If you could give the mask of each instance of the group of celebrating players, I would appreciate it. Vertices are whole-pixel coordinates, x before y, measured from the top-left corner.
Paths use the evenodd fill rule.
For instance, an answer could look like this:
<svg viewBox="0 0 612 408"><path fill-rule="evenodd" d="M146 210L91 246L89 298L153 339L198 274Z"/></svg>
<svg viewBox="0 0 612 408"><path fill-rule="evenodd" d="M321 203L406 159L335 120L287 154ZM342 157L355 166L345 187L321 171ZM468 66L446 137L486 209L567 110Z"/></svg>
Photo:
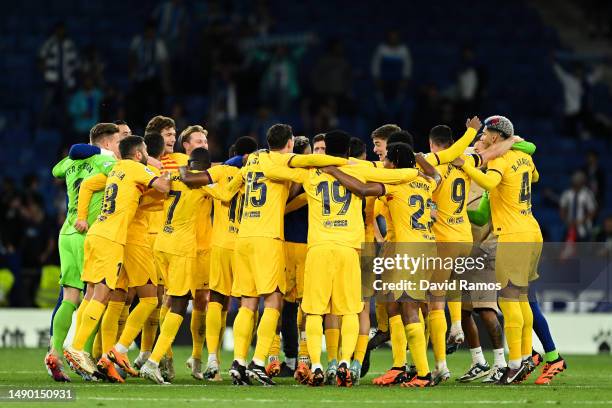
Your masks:
<svg viewBox="0 0 612 408"><path fill-rule="evenodd" d="M62 353L71 368L85 380L123 382L128 375L143 377L162 385L175 379L172 345L192 299L190 328L194 347L187 364L194 379L220 381L220 349L232 296L241 300L233 325L234 358L229 373L235 385L274 384L274 376L293 376L300 384L354 386L368 372L371 351L390 340L393 367L372 382L379 385L400 384L404 387L431 387L451 378L445 356L466 341L473 360L460 382L521 383L543 362L536 384L547 384L566 368L535 300L528 297L529 282L535 279L542 243L540 229L531 212L531 185L539 176L531 156L536 146L514 135L513 123L504 116L487 117L483 126L477 117L467 120L465 134L455 141L449 126L434 126L429 135L430 154L414 154L412 135L389 123L374 130L371 135L379 162L366 161L365 143L337 129L314 137L312 147L307 137L293 135L291 126L277 123L267 131L267 149L260 149L254 138L237 138L225 163L211 163L205 129L197 125L186 127L177 139L173 119L159 115L149 120L144 137L132 135L126 123L99 123L90 130L90 143L73 145L69 154L52 169L54 177L65 179L69 210L59 238L62 294L53 316L51 346L44 363L55 381L71 381L62 366ZM488 267L466 279L497 282L501 289L451 295L444 290L416 288L375 291L365 277L372 276L371 259L379 255L392 257L401 251L413 256L463 257L486 253ZM472 314L479 314L493 343L494 365L486 363ZM441 283L457 278L453 269L431 270L422 266L412 278ZM370 302L376 300L377 331L370 339ZM131 364L128 349L140 334L140 354ZM532 350L533 329L545 348L545 356ZM76 325L71 345L64 344L76 310ZM503 314L505 336L509 352L507 363L498 312ZM426 352L431 342L436 366L431 371ZM327 351L327 368L321 362L323 334ZM208 353L207 368L201 370L204 342ZM252 360L247 359L253 337L256 341ZM281 337L286 360L280 362ZM451 318L448 338L446 307ZM413 364L406 364L408 349ZM379 228L383 217L387 228Z"/></svg>

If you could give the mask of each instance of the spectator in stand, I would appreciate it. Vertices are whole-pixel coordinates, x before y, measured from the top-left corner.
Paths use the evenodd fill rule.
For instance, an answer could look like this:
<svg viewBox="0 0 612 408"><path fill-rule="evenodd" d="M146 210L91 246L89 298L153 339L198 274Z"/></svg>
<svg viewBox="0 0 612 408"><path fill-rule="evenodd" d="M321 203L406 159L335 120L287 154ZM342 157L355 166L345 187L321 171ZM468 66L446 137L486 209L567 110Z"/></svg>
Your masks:
<svg viewBox="0 0 612 408"><path fill-rule="evenodd" d="M588 186L595 196L599 208L603 208L605 204L605 195L606 179L605 172L601 167L599 161L599 155L597 151L591 149L586 156L586 164L583 170L587 178L587 184Z"/></svg>
<svg viewBox="0 0 612 408"><path fill-rule="evenodd" d="M93 82L95 87L103 88L104 84L104 73L106 66L102 58L98 49L95 46L91 45L86 48L83 54L82 62L79 69L81 78L90 78Z"/></svg>
<svg viewBox="0 0 612 408"><path fill-rule="evenodd" d="M327 51L316 62L311 73L311 81L315 95L314 105L319 105L333 101L341 113L352 113L353 109L353 102L351 98L352 75L352 67L345 55L344 46L340 40L331 40L327 46Z"/></svg>
<svg viewBox="0 0 612 408"><path fill-rule="evenodd" d="M181 39L185 37L187 28L188 18L188 13L182 0L169 0L160 3L154 10L152 14L152 19L157 22L158 32L159 37L163 39L171 55L175 52L177 47L181 44Z"/></svg>
<svg viewBox="0 0 612 408"><path fill-rule="evenodd" d="M484 95L484 90L486 79L485 71L481 65L477 64L475 59L474 50L469 46L463 48L462 55L462 59L459 70L457 74L456 81L454 88L455 110L456 115L462 119L471 113L479 111L479 103L482 99Z"/></svg>
<svg viewBox="0 0 612 408"><path fill-rule="evenodd" d="M261 50L256 51L255 58L259 63L263 63L265 66L261 82L260 93L262 101L280 112L285 113L289 111L293 106L296 100L300 95L300 91L298 79L298 65L305 50L305 46L300 46L290 49L284 45L280 45L275 47L273 52Z"/></svg>
<svg viewBox="0 0 612 408"><path fill-rule="evenodd" d="M557 62L553 60L553 68L555 73L562 85L564 94L564 109L565 119L564 128L568 136L574 137L578 136L583 139L588 139L592 136L609 136L612 132L609 125L593 111L591 96L591 91L594 84L599 81L602 75L602 71L600 67L589 73L587 73L584 66L580 63L575 63L571 72L565 69Z"/></svg>
<svg viewBox="0 0 612 408"><path fill-rule="evenodd" d="M597 204L593 193L586 185L587 180L585 174L581 171L576 171L571 178L572 186L563 192L560 199L560 215L567 228L566 237L566 241L590 241L595 216L597 208Z"/></svg>
<svg viewBox="0 0 612 408"><path fill-rule="evenodd" d="M128 122L133 123L145 123L151 117L162 111L165 92L169 90L168 73L168 53L164 42L156 36L156 25L154 21L147 21L144 32L133 39L130 48L130 78L132 82L128 108Z"/></svg>
<svg viewBox="0 0 612 408"><path fill-rule="evenodd" d="M189 89L189 78L191 67L183 62L191 57L188 53L188 45L189 13L182 0L168 0L160 3L154 10L151 17L156 23L157 27L157 35L164 43L168 52L168 65L172 67L171 76L168 77L173 92L182 92Z"/></svg>
<svg viewBox="0 0 612 408"><path fill-rule="evenodd" d="M54 227L52 223L46 218L43 208L43 201L39 196L33 195L26 195L24 199L24 205L21 209L21 227L22 232L20 244L21 252L21 265L20 280L21 294L20 298L23 303L19 306L28 307L34 307L37 290L39 286L42 266L46 264L52 253L55 248Z"/></svg>
<svg viewBox="0 0 612 408"><path fill-rule="evenodd" d="M45 42L40 49L38 54L39 60L39 66L43 74L45 89L43 99L43 104L39 120L39 124L43 126L52 125L64 126L66 116L66 106L68 94L74 87L76 83L75 75L79 65L78 53L75 44L66 34L66 29L64 23L59 22L54 28L53 33Z"/></svg>
<svg viewBox="0 0 612 408"><path fill-rule="evenodd" d="M385 42L378 45L373 55L371 63L371 72L377 87L377 99L379 111L384 116L380 119L387 121L397 119L401 109L405 96L405 91L412 74L412 60L409 48L401 42L399 31L388 31Z"/></svg>
<svg viewBox="0 0 612 408"><path fill-rule="evenodd" d="M100 107L103 97L103 93L99 88L95 86L93 79L89 77L85 77L81 86L71 98L69 105L69 112L72 119L72 125L75 132L78 137L72 141L77 142L83 140L93 126L100 121Z"/></svg>

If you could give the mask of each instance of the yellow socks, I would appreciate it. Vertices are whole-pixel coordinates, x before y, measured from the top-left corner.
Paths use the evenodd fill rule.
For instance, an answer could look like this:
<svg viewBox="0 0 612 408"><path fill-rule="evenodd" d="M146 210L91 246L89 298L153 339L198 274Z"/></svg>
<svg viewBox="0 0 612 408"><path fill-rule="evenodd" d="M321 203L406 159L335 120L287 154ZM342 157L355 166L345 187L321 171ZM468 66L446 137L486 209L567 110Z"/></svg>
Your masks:
<svg viewBox="0 0 612 408"><path fill-rule="evenodd" d="M389 331L389 319L387 311L386 304L382 302L376 302L375 307L375 311L377 322L378 329L384 332Z"/></svg>
<svg viewBox="0 0 612 408"><path fill-rule="evenodd" d="M157 302L157 297L145 297L140 298L139 302L127 319L124 330L119 339L118 344L119 344L127 349L131 344L140 332L152 313L156 312Z"/></svg>
<svg viewBox="0 0 612 408"><path fill-rule="evenodd" d="M75 321L76 327L77 332L81 324L83 315L85 310L90 302L90 301L84 298L79 306L76 311L76 323Z"/></svg>
<svg viewBox="0 0 612 408"><path fill-rule="evenodd" d="M340 333L340 329L325 329L325 338L327 354L327 358L328 362L338 359L338 350ZM310 351L310 342L308 342L308 347ZM307 316L307 324L308 322L308 318L311 316ZM308 329L307 331L307 339L308 337Z"/></svg>
<svg viewBox="0 0 612 408"><path fill-rule="evenodd" d="M451 324L460 323L462 319L461 312L461 302L459 301L448 301L447 303L449 310Z"/></svg>
<svg viewBox="0 0 612 408"><path fill-rule="evenodd" d="M208 309L206 315L206 325L205 329L206 335L206 344L209 355L218 353L222 323L222 309L223 307L221 303L213 302L208 302Z"/></svg>
<svg viewBox="0 0 612 408"><path fill-rule="evenodd" d="M272 308L265 308L259 323L257 333L257 341L253 361L255 364L263 366L267 355L270 349L276 335L276 330L280 314L279 310Z"/></svg>
<svg viewBox="0 0 612 408"><path fill-rule="evenodd" d="M116 342L118 326L118 322L124 306L124 302L109 301L105 312L102 319L100 328L102 345L102 354L106 353L113 347Z"/></svg>
<svg viewBox="0 0 612 408"><path fill-rule="evenodd" d="M116 342L120 338L122 334L129 316L129 312L130 306L125 304L122 310L118 321L117 335Z"/></svg>
<svg viewBox="0 0 612 408"><path fill-rule="evenodd" d="M171 346L183 320L183 316L169 311L166 315L163 323L161 326L160 335L149 359L158 364L161 359Z"/></svg>
<svg viewBox="0 0 612 408"><path fill-rule="evenodd" d="M321 368L321 361L322 339L323 333L322 324L323 320L321 315L308 315L306 318L306 328L307 346L310 356L312 364L312 369ZM330 329L332 330L336 330L337 333L339 329ZM336 353L337 351L337 345L336 347Z"/></svg>
<svg viewBox="0 0 612 408"><path fill-rule="evenodd" d="M427 358L426 349L427 345L425 340L424 327L422 323L411 323L405 326L405 330L408 343L411 354L412 360L416 367L418 376L425 376L430 372Z"/></svg>
<svg viewBox="0 0 612 408"><path fill-rule="evenodd" d="M523 323L521 341L521 349L522 359L526 359L527 357L531 356L532 350L533 322L533 314L527 298L526 296L521 295L519 302L523 319Z"/></svg>
<svg viewBox="0 0 612 408"><path fill-rule="evenodd" d="M151 352L156 338L159 325L160 308L156 307L149 316L143 326L141 338L140 352Z"/></svg>
<svg viewBox="0 0 612 408"><path fill-rule="evenodd" d="M104 312L107 306L96 300L91 300L84 311L82 316L81 323L76 332L72 346L76 350L82 351L84 347L85 343L96 327Z"/></svg>
<svg viewBox="0 0 612 408"><path fill-rule="evenodd" d="M406 334L402 320L401 315L396 315L389 318L390 337L392 345L393 367L404 367L406 363L406 351L407 341Z"/></svg>
<svg viewBox="0 0 612 408"><path fill-rule="evenodd" d="M354 353L354 360L356 360L361 364L363 364L363 362L365 355L369 338L370 337L366 334L362 335L363 334L359 334L357 340Z"/></svg>
<svg viewBox="0 0 612 408"><path fill-rule="evenodd" d="M280 354L280 348L281 342L279 334L275 334L272 343L270 347L269 354L268 352L269 357L276 357L278 358Z"/></svg>
<svg viewBox="0 0 612 408"><path fill-rule="evenodd" d="M520 302L515 299L509 299L500 297L498 301L499 305L504 317L504 330L509 350L509 366L514 369L519 368L521 363L521 350L523 326L523 317Z"/></svg>
<svg viewBox="0 0 612 408"><path fill-rule="evenodd" d="M354 352L359 332L359 319L357 314L351 314L342 316L341 329L341 361L347 363L347 366L350 365L351 358Z"/></svg>
<svg viewBox="0 0 612 408"><path fill-rule="evenodd" d="M246 358L250 343L250 339L253 331L254 323L254 312L246 307L240 307L233 326L234 330L234 359L238 361L241 365L246 365Z"/></svg>
<svg viewBox="0 0 612 408"><path fill-rule="evenodd" d="M430 310L428 317L430 329L430 337L434 353L436 363L446 363L446 334L447 324L444 310Z"/></svg>
<svg viewBox="0 0 612 408"><path fill-rule="evenodd" d="M192 311L191 317L190 328L192 336L192 358L201 360L202 355L202 351L204 343L205 333L205 312L202 310L198 310L194 308Z"/></svg>

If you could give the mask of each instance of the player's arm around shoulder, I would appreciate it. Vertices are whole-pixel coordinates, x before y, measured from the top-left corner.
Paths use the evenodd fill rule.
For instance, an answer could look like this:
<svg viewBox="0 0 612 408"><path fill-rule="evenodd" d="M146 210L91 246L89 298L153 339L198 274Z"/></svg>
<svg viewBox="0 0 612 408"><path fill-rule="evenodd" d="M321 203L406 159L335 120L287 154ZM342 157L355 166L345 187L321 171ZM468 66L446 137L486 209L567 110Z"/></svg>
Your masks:
<svg viewBox="0 0 612 408"><path fill-rule="evenodd" d="M486 173L484 173L473 165L469 160L467 161L460 157L453 161L453 164L463 169L470 178L485 190L489 191L495 188L501 181L504 173L507 166L507 162L503 156L493 160L488 163L488 169Z"/></svg>
<svg viewBox="0 0 612 408"><path fill-rule="evenodd" d="M127 169L130 173L135 183L145 186L145 187L154 189L163 194L167 194L171 188L171 173L165 172L160 175L159 170L153 167L150 168L143 164L135 161L129 161Z"/></svg>
<svg viewBox="0 0 612 408"><path fill-rule="evenodd" d="M278 181L293 181L297 183L303 182L308 177L308 170L304 168L295 168L289 167L290 161L287 161L287 165L283 165L273 158L268 154L261 154L259 157L259 164L265 176L271 180ZM284 156L289 156L294 157L298 155L281 155Z"/></svg>
<svg viewBox="0 0 612 408"><path fill-rule="evenodd" d="M329 166L321 169L324 172L335 178L347 189L352 193L362 197L369 196L380 196L385 194L385 188L383 184L379 183L365 183L366 179L359 172L355 166L345 166L341 168L333 166Z"/></svg>
<svg viewBox="0 0 612 408"><path fill-rule="evenodd" d="M89 213L89 205L92 197L95 192L103 190L105 187L107 179L106 175L101 172L83 180L79 187L77 211L77 219L74 226L77 231L82 233L87 231L89 226L87 221Z"/></svg>

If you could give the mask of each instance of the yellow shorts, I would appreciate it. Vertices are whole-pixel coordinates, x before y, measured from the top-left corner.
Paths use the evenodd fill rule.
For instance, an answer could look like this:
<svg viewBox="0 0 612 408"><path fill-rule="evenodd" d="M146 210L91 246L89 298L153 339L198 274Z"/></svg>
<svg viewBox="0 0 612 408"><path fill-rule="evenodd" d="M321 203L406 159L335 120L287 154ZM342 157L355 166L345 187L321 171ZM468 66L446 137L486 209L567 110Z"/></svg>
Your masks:
<svg viewBox="0 0 612 408"><path fill-rule="evenodd" d="M469 256L472 250L473 244L472 242L450 242L436 241L437 255L441 260L442 267L433 269L431 277L431 282L440 284L446 281L451 282L457 279L458 274L455 274L452 268L446 268L445 266L451 265L450 259L455 260L458 258L464 258ZM441 297L446 295L446 290L442 289L434 289L430 291L433 296ZM460 291L456 291L453 293L449 293L447 299L450 300L456 301L460 299Z"/></svg>
<svg viewBox="0 0 612 408"><path fill-rule="evenodd" d="M330 313L337 315L343 315L359 313L363 308L361 292L361 275L359 253L357 249L345 246L329 244L310 247L307 254L302 309L305 313L310 314L322 315Z"/></svg>
<svg viewBox="0 0 612 408"><path fill-rule="evenodd" d="M163 276L161 269L157 263L156 257L153 254L153 260L157 274L157 285L161 285L162 286L164 285L164 281ZM147 238L150 246L151 250L154 254L154 251L155 241L157 237L157 233L149 233Z"/></svg>
<svg viewBox="0 0 612 408"><path fill-rule="evenodd" d="M124 261L123 266L127 274L128 282L128 287L138 287L150 283L157 285L158 275L154 260L154 254L150 247L146 247L138 245L126 244L125 248Z"/></svg>
<svg viewBox="0 0 612 408"><path fill-rule="evenodd" d="M122 266L124 258L124 245L100 236L92 235L87 235L85 239L84 254L84 264L82 278L83 282L94 283L105 281L106 285L113 290L115 289L119 278L122 274Z"/></svg>
<svg viewBox="0 0 612 408"><path fill-rule="evenodd" d="M193 275L193 288L196 290L209 289L209 283L211 259L211 249L207 249L205 250L198 250L196 254L196 261L194 270Z"/></svg>
<svg viewBox="0 0 612 408"><path fill-rule="evenodd" d="M435 262L437 258L437 249L435 241L423 241L425 242L403 243L386 243L384 257L394 257L398 255L402 258L407 257L420 259L417 269L410 267L407 269L393 269L385 272L381 275L382 281L388 285L385 293L389 301L397 301L407 297L413 300L422 301L426 301L430 281L435 268Z"/></svg>
<svg viewBox="0 0 612 408"><path fill-rule="evenodd" d="M510 283L518 287L527 287L530 282L538 278L538 273L537 269L542 250L543 240L540 230L535 232L527 232L498 235L498 240L495 265L496 279L503 289Z"/></svg>
<svg viewBox="0 0 612 408"><path fill-rule="evenodd" d="M172 296L187 296L190 292L194 295L193 280L193 272L196 262L195 258L176 255L160 251L155 251L155 258L161 270L166 288L166 294Z"/></svg>
<svg viewBox="0 0 612 408"><path fill-rule="evenodd" d="M286 301L293 302L303 297L305 264L307 252L307 244L303 243L285 242L286 273L287 291L285 297Z"/></svg>
<svg viewBox="0 0 612 408"><path fill-rule="evenodd" d="M360 265L362 281L362 299L368 299L375 295L374 282L378 277L374 272L374 259L377 255L377 244L374 242L365 242L362 246L360 253Z"/></svg>
<svg viewBox="0 0 612 408"><path fill-rule="evenodd" d="M233 289L234 281L234 250L216 246L213 246L210 254L210 274L209 289L226 296L233 296L240 297L239 293Z"/></svg>
<svg viewBox="0 0 612 408"><path fill-rule="evenodd" d="M253 297L261 296L275 292L277 289L284 294L286 290L285 261L284 244L282 240L264 237L245 237L236 239L234 264L236 272L237 286L238 291L242 296Z"/></svg>

